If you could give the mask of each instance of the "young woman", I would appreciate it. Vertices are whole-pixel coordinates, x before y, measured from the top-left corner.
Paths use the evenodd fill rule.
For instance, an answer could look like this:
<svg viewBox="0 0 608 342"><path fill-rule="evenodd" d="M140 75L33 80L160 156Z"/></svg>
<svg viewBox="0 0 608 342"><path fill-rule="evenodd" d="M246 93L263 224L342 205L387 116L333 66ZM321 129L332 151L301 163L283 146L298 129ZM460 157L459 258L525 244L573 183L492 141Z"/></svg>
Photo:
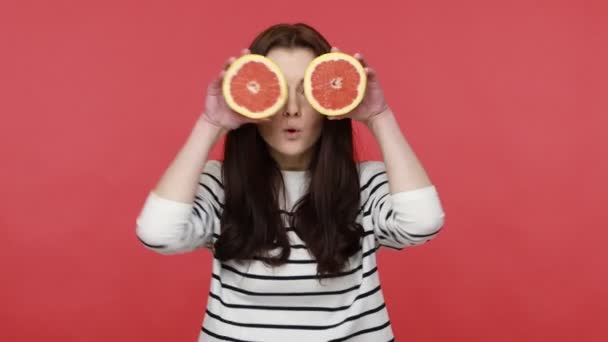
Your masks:
<svg viewBox="0 0 608 342"><path fill-rule="evenodd" d="M183 253L205 247L213 253L213 270L206 312L199 341L390 341L394 338L377 271L376 254L380 247L399 249L424 243L436 236L444 222L444 214L436 189L401 132L391 109L386 103L374 71L366 66L369 79L366 97L352 113L331 120L315 111L306 100L302 87L303 72L314 57L333 49L319 32L305 24L271 26L258 35L245 52L265 55L278 64L288 81L289 97L286 106L269 120L251 120L232 112L222 98L220 85L224 71L209 85L205 108L184 145L147 198L137 221L136 235L147 248L162 254ZM354 157L351 120L358 120L367 126L380 146L384 161L356 161ZM224 161L208 160L209 151L225 133Z"/></svg>

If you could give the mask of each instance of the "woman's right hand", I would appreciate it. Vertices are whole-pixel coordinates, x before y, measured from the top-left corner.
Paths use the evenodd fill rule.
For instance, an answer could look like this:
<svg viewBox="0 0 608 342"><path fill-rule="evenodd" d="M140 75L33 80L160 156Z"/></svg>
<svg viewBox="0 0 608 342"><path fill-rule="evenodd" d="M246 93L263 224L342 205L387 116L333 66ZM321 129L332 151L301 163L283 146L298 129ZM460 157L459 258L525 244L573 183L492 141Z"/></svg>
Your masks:
<svg viewBox="0 0 608 342"><path fill-rule="evenodd" d="M271 120L269 118L263 119L252 119L239 114L231 109L226 102L222 92L222 82L227 69L237 58L232 57L227 60L223 70L221 72L216 79L211 82L208 87L205 102L205 108L200 118L218 127L228 130L233 130L246 123L257 123ZM247 49L240 51L242 56L251 52Z"/></svg>

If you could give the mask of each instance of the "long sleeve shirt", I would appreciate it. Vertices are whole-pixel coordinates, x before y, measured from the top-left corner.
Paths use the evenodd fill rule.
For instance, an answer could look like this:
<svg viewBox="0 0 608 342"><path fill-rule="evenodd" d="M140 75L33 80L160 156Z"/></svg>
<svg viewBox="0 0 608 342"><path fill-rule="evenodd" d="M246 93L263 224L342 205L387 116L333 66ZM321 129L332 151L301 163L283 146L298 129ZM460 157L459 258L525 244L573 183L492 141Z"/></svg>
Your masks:
<svg viewBox="0 0 608 342"><path fill-rule="evenodd" d="M364 228L362 247L350 260L345 271L334 277L319 280L316 274L316 262L294 230L286 227L291 247L291 256L286 264L271 268L255 259L243 264L230 261L224 263L213 257L210 288L205 315L202 323L199 341L390 341L394 341L394 335L385 303L377 266L377 253L380 248L402 249L422 244L434 238L443 226L445 216L435 185L397 193L390 193L385 164L379 161L358 162L360 179L361 207L357 220ZM201 176L193 204L169 200L150 192L137 220L136 234L145 247L162 254L184 253L202 248L210 249L221 233L220 220L224 196L220 161L212 160L207 163ZM305 193L309 175L306 171L282 171L285 182L285 200L280 205L286 221L298 199Z"/></svg>

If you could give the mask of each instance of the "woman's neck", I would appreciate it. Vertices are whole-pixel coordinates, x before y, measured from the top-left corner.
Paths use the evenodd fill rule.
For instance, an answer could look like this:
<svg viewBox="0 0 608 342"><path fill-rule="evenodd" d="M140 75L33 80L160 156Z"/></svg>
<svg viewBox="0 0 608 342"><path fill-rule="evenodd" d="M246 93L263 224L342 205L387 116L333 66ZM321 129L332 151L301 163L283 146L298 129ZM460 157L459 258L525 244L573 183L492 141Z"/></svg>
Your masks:
<svg viewBox="0 0 608 342"><path fill-rule="evenodd" d="M305 153L297 156L287 156L276 153L273 156L282 171L303 171L308 170L309 163L311 158L309 153Z"/></svg>

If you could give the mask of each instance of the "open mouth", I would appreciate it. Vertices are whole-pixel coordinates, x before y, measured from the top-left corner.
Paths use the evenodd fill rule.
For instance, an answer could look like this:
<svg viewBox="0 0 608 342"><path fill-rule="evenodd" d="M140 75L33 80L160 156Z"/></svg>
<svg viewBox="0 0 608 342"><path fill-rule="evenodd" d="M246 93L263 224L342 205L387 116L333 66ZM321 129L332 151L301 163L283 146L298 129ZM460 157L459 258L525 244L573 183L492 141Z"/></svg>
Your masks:
<svg viewBox="0 0 608 342"><path fill-rule="evenodd" d="M294 140L299 138L301 134L301 131L298 129L293 128L289 128L283 130L284 133L286 138L290 140Z"/></svg>

